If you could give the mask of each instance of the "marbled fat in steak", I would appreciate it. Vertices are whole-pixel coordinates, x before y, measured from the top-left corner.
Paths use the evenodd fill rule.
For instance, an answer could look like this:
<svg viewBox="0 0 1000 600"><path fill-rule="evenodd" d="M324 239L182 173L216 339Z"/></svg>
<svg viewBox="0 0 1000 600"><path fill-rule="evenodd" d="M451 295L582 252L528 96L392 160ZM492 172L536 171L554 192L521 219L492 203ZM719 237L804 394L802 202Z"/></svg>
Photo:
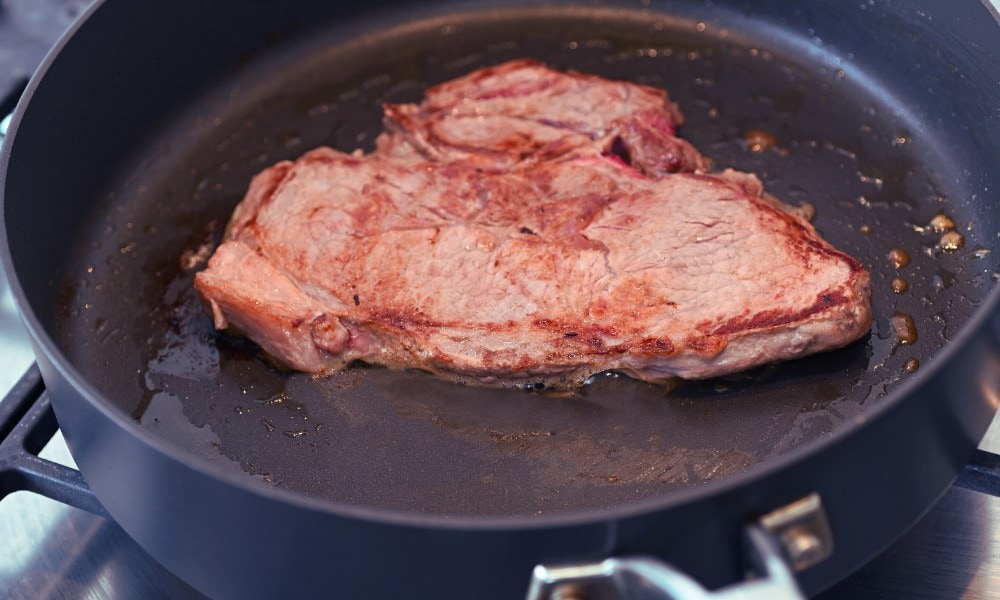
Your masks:
<svg viewBox="0 0 1000 600"><path fill-rule="evenodd" d="M673 134L681 115L662 90L555 71L530 61L514 61L430 89L423 104L386 107L387 131L372 154L346 154L324 147L309 152L294 162L281 162L257 175L229 224L224 241L196 279L196 287L211 308L217 329L231 329L252 339L281 366L313 373L333 372L356 360L396 367L414 367L479 384L577 386L597 371L618 370L645 381L710 377L846 345L864 335L870 327L869 276L857 261L832 247L807 222L765 193L755 176L731 171L709 175L698 152Z"/></svg>

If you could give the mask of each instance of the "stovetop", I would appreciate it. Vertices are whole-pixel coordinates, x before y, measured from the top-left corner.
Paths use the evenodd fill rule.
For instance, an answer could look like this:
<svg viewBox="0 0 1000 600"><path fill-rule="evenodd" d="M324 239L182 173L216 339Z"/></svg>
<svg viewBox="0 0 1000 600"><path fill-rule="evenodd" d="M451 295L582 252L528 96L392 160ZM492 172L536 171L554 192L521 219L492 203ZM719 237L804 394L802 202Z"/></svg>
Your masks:
<svg viewBox="0 0 1000 600"><path fill-rule="evenodd" d="M112 521L28 492L16 492L0 500L0 599L106 599L141 598L200 599L201 595L156 563ZM821 596L819 600L918 599L1000 599L1000 498L953 486L911 530L868 565ZM0 118L12 109L28 77L57 36L80 14L90 0L0 0ZM7 284L0 273L0 398L11 388L34 362L30 347L16 313ZM44 458L73 467L72 459L58 431L40 455ZM1000 453L1000 416L993 423L980 448ZM990 0L994 6L1000 6L1000 0Z"/></svg>

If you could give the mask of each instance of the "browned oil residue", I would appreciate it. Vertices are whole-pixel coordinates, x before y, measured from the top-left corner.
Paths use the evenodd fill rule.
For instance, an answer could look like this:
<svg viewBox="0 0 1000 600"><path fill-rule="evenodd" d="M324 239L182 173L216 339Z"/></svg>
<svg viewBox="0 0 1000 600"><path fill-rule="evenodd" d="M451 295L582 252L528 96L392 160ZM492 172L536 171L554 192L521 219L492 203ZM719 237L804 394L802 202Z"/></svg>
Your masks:
<svg viewBox="0 0 1000 600"><path fill-rule="evenodd" d="M908 281L900 277L896 277L891 282L891 288L893 292L897 294L901 294L907 292L909 288Z"/></svg>
<svg viewBox="0 0 1000 600"><path fill-rule="evenodd" d="M939 214L931 219L930 226L935 232L942 233L955 229L955 222L947 215L943 214Z"/></svg>
<svg viewBox="0 0 1000 600"><path fill-rule="evenodd" d="M753 129L747 131L744 135L744 141L748 149L754 153L762 153L774 148L777 144L777 139L773 134L759 129Z"/></svg>
<svg viewBox="0 0 1000 600"><path fill-rule="evenodd" d="M908 373L913 373L917 371L920 367L920 363L918 359L914 358L911 358L906 360L903 366L903 372Z"/></svg>
<svg viewBox="0 0 1000 600"><path fill-rule="evenodd" d="M941 238L940 243L941 248L946 251L954 251L959 249L964 246L964 237L958 231L952 230L944 233Z"/></svg>
<svg viewBox="0 0 1000 600"><path fill-rule="evenodd" d="M889 252L888 257L894 268L898 269L907 266L911 260L908 252L900 248L892 248Z"/></svg>
<svg viewBox="0 0 1000 600"><path fill-rule="evenodd" d="M914 344L917 340L917 332L912 316L897 311L892 317L891 322L892 328L895 335L901 344L908 345Z"/></svg>

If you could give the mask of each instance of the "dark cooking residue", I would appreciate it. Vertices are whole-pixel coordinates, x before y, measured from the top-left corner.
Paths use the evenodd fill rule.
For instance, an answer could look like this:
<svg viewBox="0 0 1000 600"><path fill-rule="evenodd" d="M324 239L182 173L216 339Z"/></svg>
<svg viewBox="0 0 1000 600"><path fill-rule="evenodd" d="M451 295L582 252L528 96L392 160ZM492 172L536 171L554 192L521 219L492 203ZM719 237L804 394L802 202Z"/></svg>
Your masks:
<svg viewBox="0 0 1000 600"><path fill-rule="evenodd" d="M746 132L743 137L744 142L748 150L754 153L763 153L777 146L777 139L773 134L761 129L751 129Z"/></svg>
<svg viewBox="0 0 1000 600"><path fill-rule="evenodd" d="M931 219L930 224L929 224L933 231L939 233L943 233L955 229L955 222L947 214L939 213Z"/></svg>
<svg viewBox="0 0 1000 600"><path fill-rule="evenodd" d="M957 229L956 223L949 215L942 213L938 213L931 220L926 229L936 233L941 234L937 247L946 252L953 252L962 248L965 243L965 238Z"/></svg>
<svg viewBox="0 0 1000 600"><path fill-rule="evenodd" d="M939 244L943 251L955 251L963 247L965 242L964 236L956 231L952 230L942 234Z"/></svg>
<svg viewBox="0 0 1000 600"><path fill-rule="evenodd" d="M918 337L916 327L913 319L910 315L900 312L895 312L891 319L892 328L895 335L900 344L909 345L916 343Z"/></svg>
<svg viewBox="0 0 1000 600"><path fill-rule="evenodd" d="M911 260L909 253L902 248L894 247L889 251L888 256L890 262L893 267L897 269L900 269L910 264Z"/></svg>

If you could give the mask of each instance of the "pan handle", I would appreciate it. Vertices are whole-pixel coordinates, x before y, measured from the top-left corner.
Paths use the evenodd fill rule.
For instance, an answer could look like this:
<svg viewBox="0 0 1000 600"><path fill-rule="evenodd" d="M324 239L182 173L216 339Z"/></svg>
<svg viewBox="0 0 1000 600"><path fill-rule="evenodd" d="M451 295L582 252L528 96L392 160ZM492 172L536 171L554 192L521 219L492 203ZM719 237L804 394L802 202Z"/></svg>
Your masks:
<svg viewBox="0 0 1000 600"><path fill-rule="evenodd" d="M816 493L765 515L745 528L746 543L757 577L713 591L707 590L691 578L658 559L647 557L608 558L598 562L569 564L560 566L538 565L533 572L526 600L805 600L792 571L800 570L824 560L832 554L832 535L819 497Z"/></svg>

